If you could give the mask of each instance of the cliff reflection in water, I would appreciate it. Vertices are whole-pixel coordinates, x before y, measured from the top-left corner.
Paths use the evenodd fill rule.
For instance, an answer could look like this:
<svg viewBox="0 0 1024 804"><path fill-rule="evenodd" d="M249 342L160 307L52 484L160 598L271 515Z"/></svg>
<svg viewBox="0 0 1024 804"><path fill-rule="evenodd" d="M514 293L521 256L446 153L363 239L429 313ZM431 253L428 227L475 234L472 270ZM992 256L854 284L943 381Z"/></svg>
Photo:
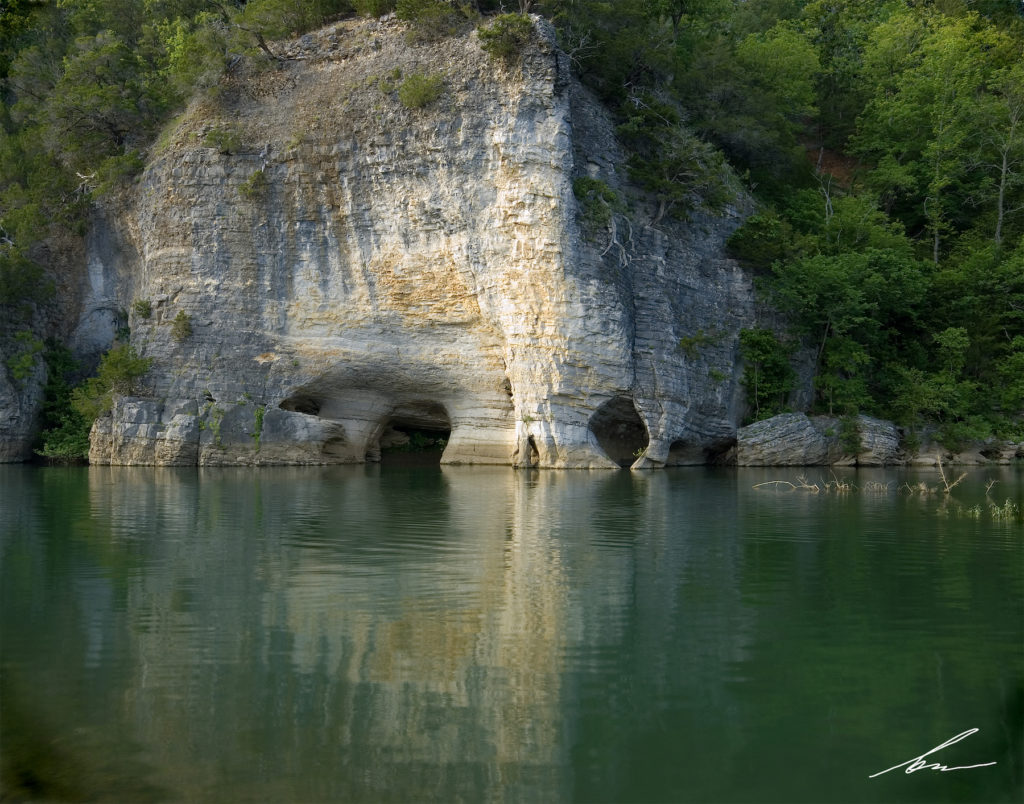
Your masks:
<svg viewBox="0 0 1024 804"><path fill-rule="evenodd" d="M637 497L635 486L658 484L660 476L531 474L498 469L392 470L385 485L375 469L342 467L325 470L223 471L188 472L93 468L89 473L91 516L123 542L146 545L146 566L126 580L124 614L132 639L134 677L125 693L125 716L159 758L160 784L186 796L212 794L248 780L261 795L339 798L499 797L510 785L525 797L560 798L569 785L565 657L601 664L603 651L615 649L630 625L621 615L637 606L658 613L673 605L675 567L662 566L666 584L636 584L637 562L658 562L657 533L650 551L636 550L647 519L663 521L664 490ZM598 501L619 494L622 508ZM567 581L566 565L572 565L573 589ZM593 538L608 549L593 551Z"/></svg>
<svg viewBox="0 0 1024 804"><path fill-rule="evenodd" d="M700 801L1020 800L1020 732L1024 577L1020 562L1020 522L958 517L953 506L985 499L987 480L998 479L1002 495L1024 503L1024 472L1005 468L961 484L957 500L892 494L807 495L755 490L771 472L697 469L647 473L539 472L473 468L57 469L0 466L0 675L1 798L54 800L343 801ZM985 774L916 776L909 798L894 773L880 782L867 776L974 726L982 730L968 746L974 761L997 761ZM880 470L856 475L859 481L904 481Z"/></svg>
<svg viewBox="0 0 1024 804"><path fill-rule="evenodd" d="M144 550L144 559L124 577L122 611L94 611L91 616L132 635L113 640L131 653L123 705L127 728L144 742L160 786L185 796L238 795L239 786L258 796L338 799L487 798L565 799L572 796L572 748L587 724L573 715L588 679L637 672L668 690L680 672L703 688L706 706L723 706L723 685L706 661L741 661L744 641L737 595L720 595L695 618L679 610L678 586L690 577L691 552L699 550L695 589L735 589L733 562L714 541L685 540L666 550L664 526L675 518L666 475L510 472L506 469L389 470L386 484L374 468L342 467L323 470L193 471L94 468L89 471L90 520L125 550ZM637 698L615 693L602 705L628 721ZM679 626L693 629L684 651L660 649ZM586 774L598 780L612 771L600 755Z"/></svg>

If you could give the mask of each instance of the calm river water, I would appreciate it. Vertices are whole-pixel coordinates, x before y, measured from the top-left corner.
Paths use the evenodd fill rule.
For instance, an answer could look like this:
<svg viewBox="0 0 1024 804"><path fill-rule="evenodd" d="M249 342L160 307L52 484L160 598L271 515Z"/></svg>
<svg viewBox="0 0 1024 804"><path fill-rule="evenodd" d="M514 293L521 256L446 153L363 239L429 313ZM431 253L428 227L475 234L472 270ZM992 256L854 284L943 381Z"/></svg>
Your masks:
<svg viewBox="0 0 1024 804"><path fill-rule="evenodd" d="M797 470L676 469L649 473L369 467L195 470L0 466L0 799L137 801L398 802L830 802L1021 801L1024 786L1024 524L991 516L989 502L1024 504L1024 468L976 469L950 495L910 493L901 483L941 483L936 472L845 471L858 490L814 493L756 484L775 479L796 481ZM918 757L970 729L979 729L918 762L981 768L874 774Z"/></svg>

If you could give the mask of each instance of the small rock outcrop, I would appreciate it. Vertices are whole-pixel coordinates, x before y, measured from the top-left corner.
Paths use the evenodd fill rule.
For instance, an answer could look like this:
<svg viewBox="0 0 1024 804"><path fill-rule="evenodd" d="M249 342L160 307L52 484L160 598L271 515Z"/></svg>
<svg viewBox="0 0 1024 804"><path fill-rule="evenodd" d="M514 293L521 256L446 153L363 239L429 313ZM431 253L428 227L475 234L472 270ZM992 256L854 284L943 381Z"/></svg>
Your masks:
<svg viewBox="0 0 1024 804"><path fill-rule="evenodd" d="M740 429L737 436L737 464L741 466L782 466L823 465L829 462L829 439L813 425L809 418L803 413L789 413L759 421Z"/></svg>
<svg viewBox="0 0 1024 804"><path fill-rule="evenodd" d="M854 431L843 437L844 423L838 419L823 416L809 417L801 412L780 415L740 428L737 435L737 464L741 466L810 466L833 465L883 466L903 463L905 459L898 428L890 422L866 416L857 416L853 423ZM852 441L859 443L859 448L852 450L848 444Z"/></svg>
<svg viewBox="0 0 1024 804"><path fill-rule="evenodd" d="M860 415L856 420L860 448L855 457L857 466L884 466L902 463L905 459L905 453L901 446L902 440L899 428L891 422L871 417Z"/></svg>

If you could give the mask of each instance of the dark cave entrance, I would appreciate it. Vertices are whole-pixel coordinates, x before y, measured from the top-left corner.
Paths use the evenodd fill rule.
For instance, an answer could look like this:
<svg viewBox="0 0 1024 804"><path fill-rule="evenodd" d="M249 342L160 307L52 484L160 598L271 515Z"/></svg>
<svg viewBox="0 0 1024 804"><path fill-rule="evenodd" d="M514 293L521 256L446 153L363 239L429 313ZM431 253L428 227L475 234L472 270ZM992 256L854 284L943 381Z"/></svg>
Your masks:
<svg viewBox="0 0 1024 804"><path fill-rule="evenodd" d="M618 396L602 404L590 418L589 427L602 449L608 457L622 467L628 467L638 459L647 447L649 440L647 430L637 411L633 399L623 396Z"/></svg>
<svg viewBox="0 0 1024 804"><path fill-rule="evenodd" d="M451 423L445 408L437 402L421 401L402 405L395 409L385 424L378 441L378 453L382 462L391 465L430 465L439 463L451 434ZM373 460L372 449L367 455L368 460Z"/></svg>
<svg viewBox="0 0 1024 804"><path fill-rule="evenodd" d="M318 416L320 411L320 401L314 397L308 394L296 394L284 400L279 404L279 408L283 410L311 415Z"/></svg>
<svg viewBox="0 0 1024 804"><path fill-rule="evenodd" d="M676 440L670 445L669 454L665 466L724 465L734 459L735 439L724 439L708 445L698 446L683 440Z"/></svg>
<svg viewBox="0 0 1024 804"><path fill-rule="evenodd" d="M528 453L526 467L534 467L538 465L539 461L539 453L534 436L530 435L527 440L527 447Z"/></svg>

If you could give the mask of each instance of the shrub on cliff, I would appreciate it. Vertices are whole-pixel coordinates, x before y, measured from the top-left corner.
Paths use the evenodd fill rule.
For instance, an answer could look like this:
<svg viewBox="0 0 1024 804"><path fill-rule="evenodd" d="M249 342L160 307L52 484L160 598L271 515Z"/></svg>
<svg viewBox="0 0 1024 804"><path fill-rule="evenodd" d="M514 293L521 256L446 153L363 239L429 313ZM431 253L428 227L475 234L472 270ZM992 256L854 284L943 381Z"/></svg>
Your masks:
<svg viewBox="0 0 1024 804"><path fill-rule="evenodd" d="M243 6L236 24L239 29L271 38L279 38L297 34L314 29L324 24L329 17L352 10L352 4L346 0L303 0L299 3L294 0L248 0ZM218 3L206 3L202 5L222 5Z"/></svg>
<svg viewBox="0 0 1024 804"><path fill-rule="evenodd" d="M478 30L478 36L482 49L492 57L496 59L508 60L519 54L528 41L533 29L532 21L524 14L510 13L496 16L491 24Z"/></svg>
<svg viewBox="0 0 1024 804"><path fill-rule="evenodd" d="M396 3L395 0L353 0L352 4L356 12L361 15L374 18L381 17L395 10Z"/></svg>
<svg viewBox="0 0 1024 804"><path fill-rule="evenodd" d="M624 205L617 193L602 180L584 176L580 176L573 180L573 191L580 208L581 215L584 226L592 232L606 230L612 222L612 218L615 213L623 211Z"/></svg>
<svg viewBox="0 0 1024 804"><path fill-rule="evenodd" d="M240 135L232 128L228 127L212 128L204 137L204 145L216 149L221 155L229 155L237 153L240 149L242 145Z"/></svg>
<svg viewBox="0 0 1024 804"><path fill-rule="evenodd" d="M172 322L171 329L172 335L176 341L180 343L186 340L192 333L192 328L191 317L184 310L180 310Z"/></svg>
<svg viewBox="0 0 1024 804"><path fill-rule="evenodd" d="M750 216L728 239L727 246L730 254L746 266L754 269L769 270L772 264L790 256L794 246L794 234L792 224L770 210Z"/></svg>
<svg viewBox="0 0 1024 804"><path fill-rule="evenodd" d="M454 35L465 20L465 16L460 8L444 0L397 0L395 9L397 17L411 23L410 38L415 41L431 41Z"/></svg>
<svg viewBox="0 0 1024 804"><path fill-rule="evenodd" d="M0 244L0 305L7 306L5 313L10 321L27 319L31 316L32 304L46 299L54 294L53 282L46 278L42 267L19 252L16 248ZM6 216L1 227L8 222ZM1 231L0 236L6 236Z"/></svg>
<svg viewBox="0 0 1024 804"><path fill-rule="evenodd" d="M398 90L399 99L404 106L411 109L422 108L432 103L442 95L444 88L444 82L442 76L435 74L417 74L409 75L401 85Z"/></svg>
<svg viewBox="0 0 1024 804"><path fill-rule="evenodd" d="M38 355L43 351L43 343L31 330L23 330L15 333L13 348L5 362L8 373L17 385L22 386L31 375L35 368Z"/></svg>
<svg viewBox="0 0 1024 804"><path fill-rule="evenodd" d="M722 155L710 145L697 137L684 126L679 108L671 102L649 94L634 99L625 122L618 126L617 131L622 141L631 151L627 164L631 178L653 193L659 204L656 223L667 213L684 220L693 209L702 207L712 210L719 210L733 197L726 180Z"/></svg>
<svg viewBox="0 0 1024 804"><path fill-rule="evenodd" d="M253 173L246 181L239 185L239 194L247 200L253 201L262 197L266 192L269 186L264 170L260 168Z"/></svg>
<svg viewBox="0 0 1024 804"><path fill-rule="evenodd" d="M130 395L136 391L139 379L150 369L152 359L139 357L132 346L125 344L116 344L101 359L97 372L97 376L90 378L71 393L71 407L90 423L111 409L114 395Z"/></svg>

